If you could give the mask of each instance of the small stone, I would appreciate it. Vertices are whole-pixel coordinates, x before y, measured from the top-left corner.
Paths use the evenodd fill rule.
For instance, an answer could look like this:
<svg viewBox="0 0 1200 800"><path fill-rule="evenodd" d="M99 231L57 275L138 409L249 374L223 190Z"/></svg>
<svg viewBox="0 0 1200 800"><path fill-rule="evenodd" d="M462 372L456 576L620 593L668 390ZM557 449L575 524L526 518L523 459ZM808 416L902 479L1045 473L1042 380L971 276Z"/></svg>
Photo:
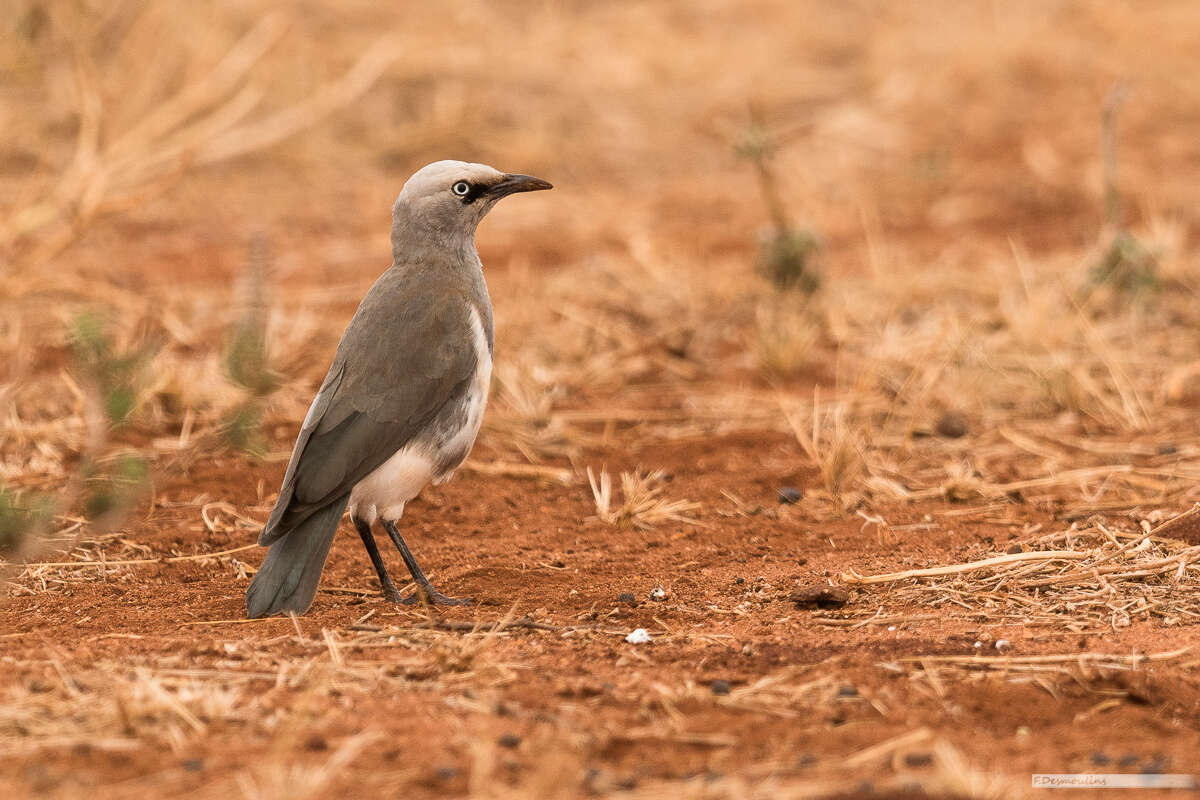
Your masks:
<svg viewBox="0 0 1200 800"><path fill-rule="evenodd" d="M735 584L740 585L744 584L745 583L745 579L743 577L739 577L735 579Z"/></svg>
<svg viewBox="0 0 1200 800"><path fill-rule="evenodd" d="M1127 768L1137 765L1140 759L1136 754L1126 754L1121 757L1118 762L1118 767Z"/></svg>
<svg viewBox="0 0 1200 800"><path fill-rule="evenodd" d="M995 649L1001 652L1004 652L1012 648L1011 642L1009 640L1001 638L996 640L994 644Z"/></svg>
<svg viewBox="0 0 1200 800"><path fill-rule="evenodd" d="M446 781L452 780L459 775L459 769L453 766L440 766L435 769L435 775L439 780Z"/></svg>
<svg viewBox="0 0 1200 800"><path fill-rule="evenodd" d="M323 737L318 734L314 734L305 741L305 748L311 751L323 751L328 749L328 744L324 737Z"/></svg>
<svg viewBox="0 0 1200 800"><path fill-rule="evenodd" d="M1177 449L1176 445L1169 443L1162 443L1157 448L1157 453L1160 455L1173 455L1177 453Z"/></svg>
<svg viewBox="0 0 1200 800"><path fill-rule="evenodd" d="M664 601L668 596L666 591L660 586L656 586L649 594L649 598L651 601L660 602Z"/></svg>
<svg viewBox="0 0 1200 800"><path fill-rule="evenodd" d="M803 495L802 491L796 487L783 487L778 490L778 498L780 503L785 504L796 504L802 499Z"/></svg>
<svg viewBox="0 0 1200 800"><path fill-rule="evenodd" d="M1014 544L1008 547L1006 551L1007 554L1018 554L1023 552L1023 549L1022 545L1018 543L1019 544Z"/></svg>
<svg viewBox="0 0 1200 800"><path fill-rule="evenodd" d="M621 593L618 597L618 602L625 603L631 605L637 605L637 597L632 593Z"/></svg>
<svg viewBox="0 0 1200 800"><path fill-rule="evenodd" d="M934 761L931 753L909 753L905 755L904 760L905 765L909 767L922 767L930 765Z"/></svg>
<svg viewBox="0 0 1200 800"><path fill-rule="evenodd" d="M799 588L788 597L799 608L815 608L826 609L839 608L845 605L849 599L849 593L845 588L818 584Z"/></svg>
<svg viewBox="0 0 1200 800"><path fill-rule="evenodd" d="M711 691L716 695L728 695L731 690L731 686L727 680L717 679L712 682L711 687Z"/></svg>
<svg viewBox="0 0 1200 800"><path fill-rule="evenodd" d="M647 630L643 628L637 628L625 637L625 642L632 644L642 644L649 643L653 640Z"/></svg>
<svg viewBox="0 0 1200 800"><path fill-rule="evenodd" d="M192 772L198 772L204 770L204 760L197 758L195 759L188 759L182 762L182 766L185 771Z"/></svg>
<svg viewBox="0 0 1200 800"><path fill-rule="evenodd" d="M1091 763L1094 765L1101 766L1109 764L1111 761L1110 757L1105 753L1097 751L1092 753L1090 757Z"/></svg>
<svg viewBox="0 0 1200 800"><path fill-rule="evenodd" d="M510 732L506 732L499 737L497 741L499 746L510 749L514 749L520 745L522 741L522 737Z"/></svg>
<svg viewBox="0 0 1200 800"><path fill-rule="evenodd" d="M850 685L839 687L838 694L839 697L857 697L859 693L856 687Z"/></svg>
<svg viewBox="0 0 1200 800"><path fill-rule="evenodd" d="M955 411L946 411L938 420L935 427L936 432L941 436L948 438L960 438L966 435L968 431L967 421L965 416L961 412Z"/></svg>

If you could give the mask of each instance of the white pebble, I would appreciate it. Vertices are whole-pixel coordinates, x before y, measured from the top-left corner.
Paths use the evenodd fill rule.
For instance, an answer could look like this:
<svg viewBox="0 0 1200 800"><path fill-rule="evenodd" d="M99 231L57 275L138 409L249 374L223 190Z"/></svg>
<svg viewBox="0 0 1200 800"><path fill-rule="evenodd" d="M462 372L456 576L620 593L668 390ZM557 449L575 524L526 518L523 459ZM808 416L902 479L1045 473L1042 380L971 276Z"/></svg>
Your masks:
<svg viewBox="0 0 1200 800"><path fill-rule="evenodd" d="M637 628L625 637L625 641L631 644L640 644L649 643L653 640L647 630L643 628Z"/></svg>
<svg viewBox="0 0 1200 800"><path fill-rule="evenodd" d="M995 641L994 646L998 651L1003 651L1007 650L1011 648L1011 643L1006 639L1001 638Z"/></svg>
<svg viewBox="0 0 1200 800"><path fill-rule="evenodd" d="M657 586L649 593L649 598L654 601L663 601L667 596L666 591L661 586Z"/></svg>

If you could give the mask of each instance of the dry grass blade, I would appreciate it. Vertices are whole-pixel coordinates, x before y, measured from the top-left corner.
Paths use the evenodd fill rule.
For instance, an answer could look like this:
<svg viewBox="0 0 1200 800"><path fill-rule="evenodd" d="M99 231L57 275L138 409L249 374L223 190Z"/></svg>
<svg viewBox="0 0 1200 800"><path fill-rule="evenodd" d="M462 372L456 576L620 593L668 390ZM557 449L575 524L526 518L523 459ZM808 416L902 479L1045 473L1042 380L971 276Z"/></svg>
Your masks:
<svg viewBox="0 0 1200 800"><path fill-rule="evenodd" d="M1174 660L1193 650L1192 645L1175 650L1148 654L1123 655L1088 652L1084 653L1050 654L1023 656L982 656L978 655L962 656L928 655L900 658L900 662L949 664L958 665L973 665L1001 669L1017 666L1047 664L1070 664L1111 665L1135 667L1146 662L1162 662Z"/></svg>
<svg viewBox="0 0 1200 800"><path fill-rule="evenodd" d="M864 749L846 758L843 765L849 768L858 768L866 766L885 757L889 757L897 751L907 749L915 745L923 744L932 738L933 733L928 727L922 727L918 729L889 739L876 745Z"/></svg>
<svg viewBox="0 0 1200 800"><path fill-rule="evenodd" d="M844 584L868 584L885 583L914 578L943 576L971 572L1020 562L1062 560L1082 560L1091 557L1089 552L1061 551L1039 551L1004 555L968 563L867 576L862 576L853 570L841 573L839 578Z"/></svg>
<svg viewBox="0 0 1200 800"><path fill-rule="evenodd" d="M842 502L845 494L866 472L866 462L864 452L865 442L861 433L851 428L846 407L839 404L828 412L822 413L818 388L814 390L814 397L809 419L807 423L798 411L784 413L796 439L808 457L819 470L824 487L837 502Z"/></svg>
<svg viewBox="0 0 1200 800"><path fill-rule="evenodd" d="M669 500L663 497L665 477L661 470L643 474L639 471L621 472L621 502L616 506L611 475L602 469L598 478L589 466L587 474L597 512L597 517L603 522L614 525L629 524L642 530L669 521L699 525L703 524L687 515L700 509L700 503L683 500Z"/></svg>
<svg viewBox="0 0 1200 800"><path fill-rule="evenodd" d="M563 485L569 485L576 482L576 475L572 470L536 464L526 464L507 462L485 462L469 461L460 466L460 470L486 475L542 480Z"/></svg>

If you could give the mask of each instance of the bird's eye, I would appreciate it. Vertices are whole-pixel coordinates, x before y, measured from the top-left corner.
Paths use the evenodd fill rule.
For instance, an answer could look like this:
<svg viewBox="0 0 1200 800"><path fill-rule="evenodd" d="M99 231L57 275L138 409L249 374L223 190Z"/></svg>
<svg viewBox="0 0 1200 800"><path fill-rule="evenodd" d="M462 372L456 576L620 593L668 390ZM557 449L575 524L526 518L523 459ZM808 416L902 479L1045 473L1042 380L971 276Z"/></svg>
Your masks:
<svg viewBox="0 0 1200 800"><path fill-rule="evenodd" d="M459 197L464 197L470 192L470 185L465 181L458 181L452 187L452 192Z"/></svg>

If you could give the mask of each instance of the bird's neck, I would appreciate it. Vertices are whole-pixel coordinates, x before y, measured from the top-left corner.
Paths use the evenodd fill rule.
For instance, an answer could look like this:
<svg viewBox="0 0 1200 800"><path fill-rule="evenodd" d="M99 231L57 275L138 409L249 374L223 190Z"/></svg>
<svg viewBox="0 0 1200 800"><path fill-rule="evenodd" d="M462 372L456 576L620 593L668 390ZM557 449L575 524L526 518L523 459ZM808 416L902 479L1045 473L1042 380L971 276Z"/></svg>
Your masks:
<svg viewBox="0 0 1200 800"><path fill-rule="evenodd" d="M392 234L393 264L418 263L444 265L449 268L460 268L473 271L479 269L479 258L475 243L475 225L450 228L438 224L407 209L399 208L394 211Z"/></svg>

